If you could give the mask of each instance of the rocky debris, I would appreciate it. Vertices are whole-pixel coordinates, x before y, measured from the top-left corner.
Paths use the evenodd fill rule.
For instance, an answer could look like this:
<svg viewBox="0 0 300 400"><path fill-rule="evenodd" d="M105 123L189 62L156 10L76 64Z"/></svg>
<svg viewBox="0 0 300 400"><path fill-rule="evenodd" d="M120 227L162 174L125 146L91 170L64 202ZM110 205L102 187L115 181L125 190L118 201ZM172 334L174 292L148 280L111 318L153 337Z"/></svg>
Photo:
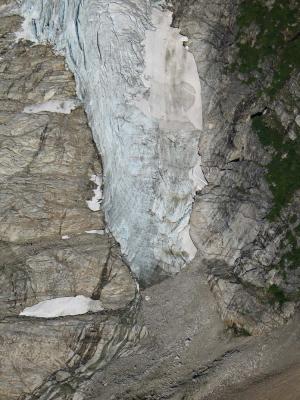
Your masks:
<svg viewBox="0 0 300 400"><path fill-rule="evenodd" d="M299 316L291 319L288 323L264 336L250 336L246 331L226 329L216 308L214 296L207 284L206 274L199 269L199 259L195 259L193 263L176 276L146 289L142 294L145 300L142 304L141 313L149 334L135 349L122 355L79 387L77 393L85 400L111 399L116 400L149 399L161 400L166 399L181 399L206 400L223 399L222 395L226 386L245 387L254 382L264 382L266 376L274 376L274 385L280 378L281 372L290 368L292 373L298 366L300 353ZM294 400L299 398L299 380L295 379L295 384L288 394ZM235 395L227 399L239 399L239 391L235 390ZM254 385L252 398L256 399Z"/></svg>
<svg viewBox="0 0 300 400"><path fill-rule="evenodd" d="M31 399L71 399L77 386L112 359L125 347L135 342L143 330L135 322L139 299L137 286L128 268L123 262L118 245L106 230L103 211L97 205L97 211L90 210L88 206L95 195L94 191L101 192L98 184L101 180L102 172L101 162L95 148L85 113L76 96L74 77L66 68L64 59L46 45L34 45L28 41L17 41L14 33L21 29L22 18L12 15L15 2L1 1L0 6L0 219L0 283L1 287L0 304L0 398L5 400L22 398ZM98 301L104 311L80 316L43 319L17 316L26 308L46 300L79 295ZM94 201L101 202L99 195Z"/></svg>

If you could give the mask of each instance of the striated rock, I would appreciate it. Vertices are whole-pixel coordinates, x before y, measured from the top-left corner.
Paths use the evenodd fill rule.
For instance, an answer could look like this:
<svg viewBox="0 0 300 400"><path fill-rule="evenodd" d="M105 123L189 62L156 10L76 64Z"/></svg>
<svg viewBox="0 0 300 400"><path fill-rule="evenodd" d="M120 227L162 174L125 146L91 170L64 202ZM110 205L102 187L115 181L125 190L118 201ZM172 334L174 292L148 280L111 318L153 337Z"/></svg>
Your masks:
<svg viewBox="0 0 300 400"><path fill-rule="evenodd" d="M38 319L22 317L17 318L6 318L0 322L0 332L1 348L0 353L1 363L0 372L1 376L0 399L17 399L21 398L28 399L72 399L75 390L79 383L90 377L116 355L128 340L134 321L130 317L126 320L126 312L119 316L110 314L102 315L97 314L74 317L67 317L44 321Z"/></svg>
<svg viewBox="0 0 300 400"><path fill-rule="evenodd" d="M25 246L17 246L11 247L13 254L12 258L1 265L1 294L0 308L2 316L16 315L24 308L45 300L57 297L75 296L79 294L101 300L105 308L112 309L122 308L134 299L136 288L129 271L122 261L119 253L119 249L110 237L87 234L73 239L50 243L52 247L35 246L34 248ZM3 248L3 252L8 253L7 248Z"/></svg>
<svg viewBox="0 0 300 400"><path fill-rule="evenodd" d="M25 43L19 42L7 51L1 61L0 83L0 94L4 100L1 104L2 125L0 134L1 148L1 168L0 172L1 188L1 217L0 240L21 243L43 239L57 238L65 235L81 233L89 229L104 229L103 216L88 212L86 201L91 196L89 179L92 174L101 174L101 166L96 155L83 110L79 108L70 114L60 114L49 112L29 114L21 112L34 101L40 103L47 99L65 101L76 94L72 75L65 70L63 58L54 57L50 49L44 46L29 47ZM6 110L7 100L10 101L9 111Z"/></svg>
<svg viewBox="0 0 300 400"><path fill-rule="evenodd" d="M216 299L221 316L226 326L233 328L239 333L258 336L269 332L276 327L288 321L295 312L295 307L294 303L286 303L283 307L276 310L269 304L261 301L260 296L246 289L242 284L232 281L211 275L208 279L212 291Z"/></svg>
<svg viewBox="0 0 300 400"><path fill-rule="evenodd" d="M37 46L27 41L16 41L14 33L21 29L22 18L14 15L3 15L14 11L14 2L2 1L0 5L0 143L0 286L0 399L72 399L77 386L100 369L124 348L137 340L143 329L136 324L136 316L139 300L137 286L129 270L123 262L118 244L105 229L104 215L100 205L102 167L92 139L85 113L76 96L73 76L65 67L63 58L55 54L49 46L41 45ZM46 300L82 296L100 303L103 311L77 316L46 319L17 316L25 309ZM95 207L96 211L89 209L92 203Z"/></svg>

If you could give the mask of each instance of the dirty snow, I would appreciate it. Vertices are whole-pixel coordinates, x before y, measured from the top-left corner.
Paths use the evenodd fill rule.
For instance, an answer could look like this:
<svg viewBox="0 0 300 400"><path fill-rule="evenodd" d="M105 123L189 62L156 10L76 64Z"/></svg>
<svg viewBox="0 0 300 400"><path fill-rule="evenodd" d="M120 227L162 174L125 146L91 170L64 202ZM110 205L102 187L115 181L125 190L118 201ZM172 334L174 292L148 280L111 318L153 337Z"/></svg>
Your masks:
<svg viewBox="0 0 300 400"><path fill-rule="evenodd" d="M92 175L90 179L90 181L94 182L97 186L97 188L93 190L94 194L93 198L92 199L87 201L87 204L91 211L99 211L101 206L100 206L102 199L103 196L101 187L102 183L102 176Z"/></svg>
<svg viewBox="0 0 300 400"><path fill-rule="evenodd" d="M35 104L28 106L25 107L23 111L24 113L33 114L41 112L50 112L55 113L70 114L72 110L79 106L77 105L79 104L78 100L51 100L46 102L42 103Z"/></svg>
<svg viewBox="0 0 300 400"><path fill-rule="evenodd" d="M85 231L85 233L92 234L104 235L105 234L105 230L87 230L89 231Z"/></svg>

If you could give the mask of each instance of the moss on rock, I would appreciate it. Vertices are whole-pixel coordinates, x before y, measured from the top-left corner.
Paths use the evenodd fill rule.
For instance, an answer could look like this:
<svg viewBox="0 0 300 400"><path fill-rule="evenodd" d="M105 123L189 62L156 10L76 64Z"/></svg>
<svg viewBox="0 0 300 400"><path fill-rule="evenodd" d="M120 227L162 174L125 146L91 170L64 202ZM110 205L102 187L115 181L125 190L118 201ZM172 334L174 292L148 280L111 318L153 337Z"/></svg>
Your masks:
<svg viewBox="0 0 300 400"><path fill-rule="evenodd" d="M280 95L280 91L289 81L293 73L299 70L300 66L300 12L299 1L293 0L276 0L272 1L260 0L242 0L240 6L237 21L238 28L236 37L237 55L237 60L233 66L236 71L243 74L243 80L249 84L253 83L258 96L262 95L271 101L276 101ZM253 127L261 142L272 153L272 159L268 165L266 177L274 197L273 206L268 216L270 220L274 220L279 216L282 209L291 199L296 190L300 188L300 144L299 131L295 132L297 136L295 140L290 139L285 129L274 113L269 113L265 115L258 115L252 119ZM291 101L290 96L284 96L287 102Z"/></svg>
<svg viewBox="0 0 300 400"><path fill-rule="evenodd" d="M298 135L295 140L291 140L284 128L274 113L268 113L270 114L257 116L252 119L252 125L261 142L265 147L269 147L273 154L271 162L268 164L266 178L273 195L273 206L268 216L270 220L275 220L279 215L282 209L291 199L293 195L300 187L300 139Z"/></svg>
<svg viewBox="0 0 300 400"><path fill-rule="evenodd" d="M283 290L276 285L274 284L268 288L267 293L269 297L269 300L271 304L279 303L280 307L281 306L288 300Z"/></svg>
<svg viewBox="0 0 300 400"><path fill-rule="evenodd" d="M250 1L246 0L241 2L239 14L237 19L238 31L237 39L238 55L238 61L236 65L240 72L250 74L251 78L255 80L263 78L264 75L272 73L272 80L265 80L267 93L273 97L284 85L294 71L299 69L300 65L300 37L299 33L300 27L300 9L298 1L288 0L275 0L272 4L262 0L256 0ZM264 68L267 64L268 68Z"/></svg>

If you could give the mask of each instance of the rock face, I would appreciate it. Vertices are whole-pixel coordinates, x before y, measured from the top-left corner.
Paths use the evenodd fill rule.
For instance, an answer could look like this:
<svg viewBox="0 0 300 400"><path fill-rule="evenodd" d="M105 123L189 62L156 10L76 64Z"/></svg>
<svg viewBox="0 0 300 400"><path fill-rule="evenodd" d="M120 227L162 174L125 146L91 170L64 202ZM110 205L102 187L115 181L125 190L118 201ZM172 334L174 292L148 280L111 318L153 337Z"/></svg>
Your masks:
<svg viewBox="0 0 300 400"><path fill-rule="evenodd" d="M238 46L229 46L238 34L233 28L242 3L238 2L225 2L220 9L215 2L207 8L205 2L175 4L173 27L180 24L181 30L188 37L180 36L177 28L170 28L170 12L147 2L125 3L91 3L88 9L78 2L65 6L46 0L42 3L24 1L22 9L25 19L22 35L37 41L50 40L59 51L65 52L68 64L76 74L78 88L91 122L96 142L104 158L105 175L104 208L109 226L119 242L130 266L144 283L156 281L166 274L176 272L195 255L195 248L189 237L189 222L194 190L200 189L191 216L192 238L202 258L201 265L208 264L209 283L216 296L222 317L229 325L258 334L288 319L294 310L297 299L298 274L290 270L284 271L286 283L276 268L280 244L289 228L280 222L265 219L272 210L272 194L265 178L270 156L264 149L251 125L252 117L258 114L263 100L256 97L257 87L246 85L237 72L230 72L223 70L237 55ZM199 149L208 186L204 188L205 182L195 147L200 137ZM134 52L130 33L122 34L128 22L136 34ZM292 206L281 210L288 216L298 213L296 197ZM275 110L279 110L284 94L280 92L273 101ZM202 100L195 64L196 60L202 87ZM209 21L209 29L198 23L201 18ZM135 10L135 19L128 18L129 7ZM289 288L289 298L282 293L285 286ZM294 88L294 98L297 91L288 79L285 85ZM118 85L118 101L115 97L114 85ZM105 90L106 96L99 96L99 89ZM202 101L204 115L204 126L202 127ZM116 77L116 65L122 70ZM105 42L114 43L109 50ZM289 304L283 305L283 300L290 300ZM98 11L97 18L93 14L93 9ZM195 61L187 48L195 54ZM264 254L258 255L258 246ZM99 37L108 39L101 42Z"/></svg>
<svg viewBox="0 0 300 400"><path fill-rule="evenodd" d="M0 5L0 42L1 48L0 71L0 177L1 184L0 203L1 226L0 231L0 283L1 287L0 304L0 399L19 399L21 395L29 399L71 398L78 384L101 368L123 348L138 337L141 328L135 327L135 319L138 302L138 294L136 284L121 257L119 246L105 229L103 210L93 211L87 207L97 188L90 178L94 176L101 177L102 170L83 108L76 97L73 75L66 70L63 58L54 54L49 46L34 46L28 41L16 41L15 32L21 29L22 18L7 14L13 2ZM45 320L18 316L24 309L45 300L79 295L99 301L104 311L99 313Z"/></svg>
<svg viewBox="0 0 300 400"><path fill-rule="evenodd" d="M0 286L0 399L36 400L197 399L222 398L224 386L263 378L299 363L299 318L295 315L299 304L299 235L300 229L299 176L299 77L295 55L299 41L296 1L268 1L173 0L173 5L154 0L24 1L0 0ZM86 299L94 304L89 313L51 318L33 318L35 307L64 299ZM122 256L143 283L159 282L141 293ZM168 280L161 279L176 272L193 259L187 268ZM268 21L278 28L272 35ZM96 146L103 157L103 168L97 152Z"/></svg>
<svg viewBox="0 0 300 400"><path fill-rule="evenodd" d="M29 0L22 2L22 13L25 17L22 35L35 41L49 41L66 56L67 63L76 76L78 92L84 103L93 132L95 141L103 159L105 175L104 180L105 185L103 206L109 228L121 245L121 249L132 269L145 283L158 280L160 276L176 272L195 256L196 249L189 236L189 224L194 192L202 188L206 182L201 170L201 161L197 149L202 122L201 89L194 58L184 45L185 38L179 34L178 30L170 27L172 20L172 13L159 7L155 1L143 0L109 2L90 1L88 6L79 0L73 2L45 0L38 2Z"/></svg>
<svg viewBox="0 0 300 400"><path fill-rule="evenodd" d="M299 279L299 242L296 231L299 224L299 194L297 190L298 168L291 148L298 149L295 134L299 135L295 118L299 111L299 77L295 61L290 58L290 70L278 85L278 78L272 67L282 71L285 60L281 53L276 56L261 54L265 42L279 36L280 46L289 52L290 40L299 27L294 21L295 5L292 1L283 7L288 16L280 12L282 2L278 1L268 7L263 0L247 7L246 2L238 1L208 1L175 1L174 26L180 26L182 33L189 37L189 47L195 57L202 86L203 121L203 133L200 137L199 147L204 174L209 184L197 195L191 219L191 236L198 249L203 264L207 265L210 285L215 295L223 318L228 325L244 329L257 335L287 320L293 312L298 301ZM265 25L269 22L274 25L292 24L269 37L263 36L274 27ZM266 125L265 131L257 129L263 124L258 120L262 114ZM250 65L250 52L256 51L256 62ZM279 120L277 133L272 136L275 118ZM289 179L292 190L288 191L283 170ZM291 31L288 37L281 33L285 28ZM276 143L276 139L279 144L277 148L264 146ZM254 25L259 33L253 38ZM264 19L258 16L264 14L269 16ZM243 53L243 46L248 46L247 51ZM274 42L274 48L278 48L279 44Z"/></svg>

